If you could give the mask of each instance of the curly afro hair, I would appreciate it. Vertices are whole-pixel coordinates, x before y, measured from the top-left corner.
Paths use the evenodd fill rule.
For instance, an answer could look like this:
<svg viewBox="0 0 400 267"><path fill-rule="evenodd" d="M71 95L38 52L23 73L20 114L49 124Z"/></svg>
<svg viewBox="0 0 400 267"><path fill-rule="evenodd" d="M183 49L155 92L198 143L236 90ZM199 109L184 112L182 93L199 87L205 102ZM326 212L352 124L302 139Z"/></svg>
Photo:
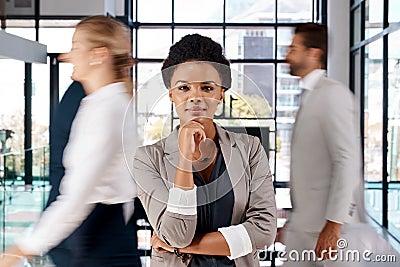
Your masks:
<svg viewBox="0 0 400 267"><path fill-rule="evenodd" d="M197 34L191 34L185 36L179 41L170 47L168 57L164 60L162 68L161 67L163 80L166 87L170 89L171 78L177 65L190 61L205 61L217 64L212 64L218 72L221 78L224 90L230 89L232 80L231 75L230 63L224 55L220 44L207 37Z"/></svg>

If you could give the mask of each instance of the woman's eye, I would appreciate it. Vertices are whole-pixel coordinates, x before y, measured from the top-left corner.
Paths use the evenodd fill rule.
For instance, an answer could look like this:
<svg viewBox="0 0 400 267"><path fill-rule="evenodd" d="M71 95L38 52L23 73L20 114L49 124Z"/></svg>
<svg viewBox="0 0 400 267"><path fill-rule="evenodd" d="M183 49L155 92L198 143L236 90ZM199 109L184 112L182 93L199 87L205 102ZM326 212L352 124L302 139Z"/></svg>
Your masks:
<svg viewBox="0 0 400 267"><path fill-rule="evenodd" d="M183 86L179 86L178 89L183 91L187 91L190 90L189 86L185 85L181 85Z"/></svg>
<svg viewBox="0 0 400 267"><path fill-rule="evenodd" d="M211 86L203 86L200 88L204 91L212 91L215 89Z"/></svg>

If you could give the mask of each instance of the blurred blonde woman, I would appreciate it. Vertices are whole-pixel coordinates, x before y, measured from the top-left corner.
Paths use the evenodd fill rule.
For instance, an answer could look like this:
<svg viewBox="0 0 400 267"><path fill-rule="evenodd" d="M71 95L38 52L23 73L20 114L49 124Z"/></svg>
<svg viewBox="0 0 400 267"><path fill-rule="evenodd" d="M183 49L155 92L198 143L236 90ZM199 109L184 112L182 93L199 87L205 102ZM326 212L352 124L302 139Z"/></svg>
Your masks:
<svg viewBox="0 0 400 267"><path fill-rule="evenodd" d="M131 97L129 71L133 61L130 55L130 41L128 29L122 24L113 19L102 16L92 16L83 20L77 25L72 41L72 50L63 56L64 60L74 65L72 79L81 83L87 95L82 101L72 125L70 138L63 155L63 162L65 166L65 175L62 179L59 196L43 213L32 232L19 239L14 246L7 249L0 261L0 267L13 266L23 257L42 255L67 237L71 237L69 245L72 250L72 267L131 266L140 266L140 260L136 253L136 232L133 224L128 223L133 211L133 202L136 195L136 187L126 164L133 161L124 157L133 157L135 145L135 131L130 103Z"/></svg>

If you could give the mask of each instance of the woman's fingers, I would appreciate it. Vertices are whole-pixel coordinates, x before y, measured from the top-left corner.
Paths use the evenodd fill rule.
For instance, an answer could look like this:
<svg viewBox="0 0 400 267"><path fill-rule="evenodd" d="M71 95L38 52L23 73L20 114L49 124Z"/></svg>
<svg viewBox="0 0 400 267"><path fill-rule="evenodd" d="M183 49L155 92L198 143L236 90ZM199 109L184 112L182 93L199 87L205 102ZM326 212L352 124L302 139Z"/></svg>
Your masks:
<svg viewBox="0 0 400 267"><path fill-rule="evenodd" d="M155 234L153 234L150 241L151 245L155 251L159 252L160 253L164 253L169 251L165 248L168 248L168 245L166 243L159 239L157 235Z"/></svg>
<svg viewBox="0 0 400 267"><path fill-rule="evenodd" d="M192 160L193 159L193 155L198 148L199 143L207 138L204 130L204 126L198 122L194 121L189 121L179 129L179 145L180 151L184 158L188 160Z"/></svg>

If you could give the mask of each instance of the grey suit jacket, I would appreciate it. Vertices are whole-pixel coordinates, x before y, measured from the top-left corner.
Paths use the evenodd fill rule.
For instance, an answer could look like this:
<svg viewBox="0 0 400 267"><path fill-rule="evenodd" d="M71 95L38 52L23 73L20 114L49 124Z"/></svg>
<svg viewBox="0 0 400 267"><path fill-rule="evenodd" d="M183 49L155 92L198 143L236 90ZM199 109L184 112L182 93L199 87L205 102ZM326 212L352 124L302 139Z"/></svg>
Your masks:
<svg viewBox="0 0 400 267"><path fill-rule="evenodd" d="M340 83L323 76L317 83L314 89L308 92L298 112L293 131L291 147L291 179L290 183L292 204L293 208L289 220L289 225L294 229L309 232L320 232L327 220L343 223L358 222L362 220L363 210L361 192L362 188L360 148L355 121L354 99L350 90Z"/></svg>
<svg viewBox="0 0 400 267"><path fill-rule="evenodd" d="M253 252L235 260L236 266L259 266L257 249L264 249L274 241L276 233L276 205L270 170L266 153L260 143L259 139L248 135L229 132L217 126L218 135L221 149L233 187L235 200L232 217L232 225L242 224L248 232L253 248ZM178 146L178 132L176 128L168 137L152 145L141 147L136 152L134 163L134 175L137 183L138 195L148 216L150 223L159 237L172 246L180 248L188 246L193 241L197 222L197 215L183 215L166 211L169 191L172 187L179 155ZM158 253L152 249L151 266L187 266L188 262L184 263L172 253Z"/></svg>

